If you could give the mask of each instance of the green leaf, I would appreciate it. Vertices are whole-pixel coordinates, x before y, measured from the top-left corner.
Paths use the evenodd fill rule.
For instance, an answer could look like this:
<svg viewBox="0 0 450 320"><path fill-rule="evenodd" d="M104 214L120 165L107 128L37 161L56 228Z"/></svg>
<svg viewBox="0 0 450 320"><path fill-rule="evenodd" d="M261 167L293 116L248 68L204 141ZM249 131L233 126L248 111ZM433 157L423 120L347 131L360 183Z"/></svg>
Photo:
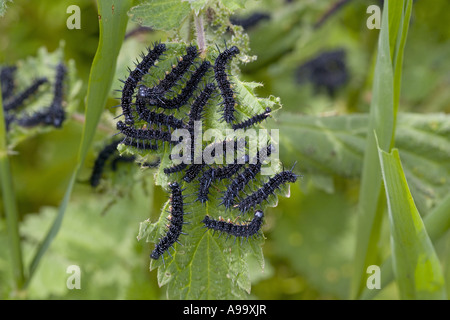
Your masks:
<svg viewBox="0 0 450 320"><path fill-rule="evenodd" d="M194 11L196 15L199 15L200 11L202 11L207 5L210 1L208 0L188 0L189 3L191 7Z"/></svg>
<svg viewBox="0 0 450 320"><path fill-rule="evenodd" d="M245 6L246 0L220 0L223 6L225 7L232 12L236 11L234 10L245 8Z"/></svg>
<svg viewBox="0 0 450 320"><path fill-rule="evenodd" d="M278 128L280 131L280 139L283 143L280 146L280 152L287 157L289 161L298 161L301 169L304 173L306 177L315 175L332 177L333 175L337 175L350 178L355 178L360 176L361 169L366 137L366 130L368 123L368 115L364 114L360 114L326 117L302 115L285 112L282 112L274 115L274 120L267 123L268 128Z"/></svg>
<svg viewBox="0 0 450 320"><path fill-rule="evenodd" d="M131 21L135 22L143 26L151 27L158 30L169 31L179 28L182 22L191 12L191 7L188 2L182 2L179 0L154 0L131 8L128 14L130 17Z"/></svg>
<svg viewBox="0 0 450 320"><path fill-rule="evenodd" d="M280 150L281 158L291 162L298 161L298 166L305 178L312 178L314 183L325 180L325 185L322 190L331 184L326 183L326 179L332 179L336 176L353 179L359 179L361 175L369 118L368 114L357 114L323 117L293 114L285 111L274 115L275 121L267 122L266 129L280 129ZM450 174L450 164L447 160L450 156L450 116L443 114L409 114L399 113L395 138L398 148L403 160L405 173L410 183L411 190L421 211L427 212L444 198L450 191L450 185L447 178Z"/></svg>
<svg viewBox="0 0 450 320"><path fill-rule="evenodd" d="M391 243L394 269L400 293L401 299L446 299L444 278L441 270L440 263L408 187L397 149L393 149L390 154L379 148L379 154L387 200L391 235Z"/></svg>
<svg viewBox="0 0 450 320"><path fill-rule="evenodd" d="M281 98L271 95L267 98L263 98L255 96L255 90L263 85L261 83L251 82L244 82L239 79L236 75L233 79L234 87L236 94L238 98L239 108L240 114L245 115L242 119L250 117L256 114L264 112L267 107L271 108L272 112L281 109ZM239 122L239 119L235 120Z"/></svg>

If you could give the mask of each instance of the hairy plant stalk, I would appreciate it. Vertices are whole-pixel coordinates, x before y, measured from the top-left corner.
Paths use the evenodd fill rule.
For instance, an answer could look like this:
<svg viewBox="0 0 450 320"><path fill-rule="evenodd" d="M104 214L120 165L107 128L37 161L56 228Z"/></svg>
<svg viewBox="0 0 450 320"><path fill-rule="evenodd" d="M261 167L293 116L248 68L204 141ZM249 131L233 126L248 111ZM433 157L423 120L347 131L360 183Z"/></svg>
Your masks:
<svg viewBox="0 0 450 320"><path fill-rule="evenodd" d="M197 15L194 15L195 26L196 28L197 42L200 53L200 56L204 54L206 49L205 36L203 23L203 19L201 14Z"/></svg>

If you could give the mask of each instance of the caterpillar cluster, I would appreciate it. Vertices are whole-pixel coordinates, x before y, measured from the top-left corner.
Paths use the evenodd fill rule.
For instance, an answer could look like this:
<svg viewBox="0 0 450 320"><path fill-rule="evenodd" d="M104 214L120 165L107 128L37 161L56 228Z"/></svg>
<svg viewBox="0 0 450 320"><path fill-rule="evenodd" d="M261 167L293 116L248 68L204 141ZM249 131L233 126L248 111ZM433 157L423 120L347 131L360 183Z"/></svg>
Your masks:
<svg viewBox="0 0 450 320"><path fill-rule="evenodd" d="M331 97L335 96L337 90L346 84L349 79L349 74L345 60L345 51L341 49L323 52L316 57L308 61L296 69L296 79L299 84L308 81L313 85L316 93L320 92L321 90L325 90L327 94Z"/></svg>
<svg viewBox="0 0 450 320"><path fill-rule="evenodd" d="M239 210L244 213L248 211L251 208L261 204L265 200L271 195L274 194L275 190L279 188L284 184L288 182L293 183L297 181L297 176L291 170L287 170L281 172L277 174L261 187L243 199L239 204Z"/></svg>
<svg viewBox="0 0 450 320"><path fill-rule="evenodd" d="M235 138L216 141L200 148L202 156L206 155L215 160L225 156L231 163L223 165L209 164L204 158L196 159L196 148L194 127L199 123L203 124L203 118L209 107L217 100L221 120L234 131L251 128L268 118L273 110L268 107L261 113L237 121L239 106L228 69L231 60L239 54L240 50L235 46L220 51L214 61L202 60L195 45L186 47L186 52L152 87L142 81L147 73L154 75L152 70L158 60L164 60L163 54L167 51L166 45L159 43L150 48L133 70L129 69L129 76L123 82L121 102L123 120L118 120L115 126L124 139L119 142L143 150L158 150L159 143L166 144L169 148L184 141L172 138L173 130L186 129L190 137L190 154L186 155L190 162L175 163L162 169L164 173L185 184L193 184L197 187L196 200L205 205L210 200L213 188L222 193L220 205L227 210L239 210L242 215L252 208L256 210L252 220L243 224L237 224L222 218L215 220L207 215L202 221L206 228L238 238L248 238L259 234L264 215L261 209L262 202L275 192L282 184L295 182L297 176L290 171L276 175L260 188L245 196L245 190L257 177L261 170L263 163L273 152L271 144L258 151L255 161L251 161L248 155L243 155L248 150L245 142ZM156 260L173 246L183 232L183 191L177 181L169 184L172 192L170 209L171 213L166 235L160 239L150 257ZM177 117L186 106L186 118Z"/></svg>
<svg viewBox="0 0 450 320"><path fill-rule="evenodd" d="M151 72L156 63L163 58L163 54L167 51L167 46L161 42L148 49L146 54L141 56L141 60L132 71L130 68L128 78L122 81L124 85L121 91L122 95L120 99L121 103L122 113L125 119L117 122L117 128L124 137L122 143L144 150L157 150L159 142L174 144L180 142L171 140L172 131L178 129L188 129L188 124L182 119L178 118L173 114L164 113L171 110L178 110L189 102L210 69L210 62L205 60L199 64L199 52L195 46L186 47L186 54L179 58L177 62L155 86L149 87L142 83L142 79L146 74ZM201 93L192 103L204 105L208 102L209 96L205 98ZM180 92L176 94L181 79L188 78ZM142 126L138 126L135 120L141 120L146 123ZM210 90L210 86L206 86L204 90ZM162 109L161 113L156 109Z"/></svg>
<svg viewBox="0 0 450 320"><path fill-rule="evenodd" d="M146 72L151 68L166 49L166 46L163 44L156 44L153 49L149 49L147 54L141 56L142 60L136 65L134 70L129 70L129 75L127 79L123 81L124 85L122 90L121 105L123 113L125 117L125 123L130 125L134 124L134 121L132 113L132 101L135 89L137 85L142 79Z"/></svg>
<svg viewBox="0 0 450 320"><path fill-rule="evenodd" d="M114 140L108 143L101 149L96 158L93 166L91 172L89 180L90 185L94 188L98 186L99 184L105 168L105 166L109 161L112 171L116 171L119 162L135 162L136 158L135 156L120 156L117 147L121 140ZM161 161L159 159L152 163L146 162L140 164L144 167L157 167Z"/></svg>
<svg viewBox="0 0 450 320"><path fill-rule="evenodd" d="M268 145L265 149L258 152L257 157L254 162L248 165L241 174L238 175L228 186L226 190L223 195L221 205L224 205L228 209L233 207L235 203L235 199L237 198L239 194L252 180L256 178L257 174L260 173L264 160L271 155L272 151L272 146Z"/></svg>
<svg viewBox="0 0 450 320"><path fill-rule="evenodd" d="M33 127L39 125L48 125L56 128L60 128L66 116L63 108L64 88L64 81L67 71L64 63L59 63L56 68L56 73L53 88L53 99L49 106L44 107L29 114L27 110L18 111L24 106L26 102L38 93L41 87L48 83L49 79L45 77L37 78L25 89L15 94L15 83L14 78L17 67L11 66L2 68L0 72L0 77L2 96L4 101L3 106L5 117L6 129L8 131L12 123L16 123L20 126L25 127Z"/></svg>

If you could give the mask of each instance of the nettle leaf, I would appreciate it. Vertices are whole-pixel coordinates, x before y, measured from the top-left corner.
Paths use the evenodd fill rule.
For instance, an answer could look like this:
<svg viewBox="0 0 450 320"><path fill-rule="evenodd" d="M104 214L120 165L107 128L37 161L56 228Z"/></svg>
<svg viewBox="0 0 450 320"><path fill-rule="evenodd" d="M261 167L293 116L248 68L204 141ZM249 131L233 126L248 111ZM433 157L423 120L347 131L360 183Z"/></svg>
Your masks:
<svg viewBox="0 0 450 320"><path fill-rule="evenodd" d="M332 177L336 175L348 178L359 178L361 172L363 155L365 146L368 121L368 116L364 114L359 114L325 117L291 114L284 112L279 115L276 122L268 122L267 127L280 128L281 153L298 161L306 177ZM450 118L444 114L399 114L395 140L403 161L405 174L420 211L425 212L450 192L450 186L447 178L450 173L450 164L448 160L450 156Z"/></svg>
<svg viewBox="0 0 450 320"><path fill-rule="evenodd" d="M48 52L45 47L41 47L37 52L37 56L29 57L16 63L17 69L15 76L16 87L15 92L20 92L29 86L36 79L42 77L46 77L49 81L42 85L36 94L26 100L22 107L15 112L16 117L19 118L25 114L30 114L50 105L53 98L55 76L56 72L56 66L61 62L65 63L67 71L64 82L64 98L63 107L66 113L66 117L65 121L69 120L71 114L76 110L79 102L78 94L82 86L82 82L77 76L75 62L71 60L67 62L64 59L64 42L60 42L60 47L53 52ZM38 125L33 127L27 128L19 126L16 122L12 122L8 135L8 144L11 149L22 141L37 134L43 133L55 130L53 126Z"/></svg>
<svg viewBox="0 0 450 320"><path fill-rule="evenodd" d="M202 11L207 5L210 0L187 0L187 3L188 1L191 7L194 11L197 16L201 10Z"/></svg>
<svg viewBox="0 0 450 320"><path fill-rule="evenodd" d="M204 228L202 221L207 214L214 219L222 218L244 224L253 218L253 211L242 215L237 208L228 210L220 204L222 195L230 181L226 179L212 184L209 190L209 200L203 205L197 199L199 183L197 179L190 183L183 181L184 171L167 175L162 170L175 164L169 158L172 148L169 143L161 144L158 151L149 151L137 152L134 147L119 146L119 151L142 156L157 154L161 159L161 163L155 174L155 182L163 187L169 197L171 191L167 183L177 181L184 190L184 211L189 213L184 218L183 233L173 247L159 259L150 261L150 270L158 269L158 282L160 286L167 285L167 298L172 299L245 299L251 290L250 269L249 262L255 259L264 270L264 260L262 249L264 242L264 236L246 239L237 238L224 234L220 236ZM262 85L255 83L241 82L234 71L230 76L237 103L235 114L237 122L262 112L268 107L275 111L281 107L279 97L260 98L255 93L255 89ZM223 141L227 134L226 129L231 129L231 124L221 121L222 111L222 99L216 87L217 91L205 107L202 130L204 134L208 129L215 129L218 134L211 137L218 141ZM169 199L163 207L159 219L154 222L148 219L141 222L137 239L155 244L166 235L171 204ZM164 59L158 62L158 68L146 75L143 80L146 85L154 87L158 82L185 51L182 44L168 44ZM290 192L289 185L281 188L262 205L262 210L268 206L277 206L277 195L289 196ZM269 179L261 173L243 190L247 193L253 192ZM208 48L206 58L213 64L218 54L216 49ZM181 118L189 112L189 105L174 111L174 115ZM207 82L214 81L212 68L199 88L203 88ZM272 173L281 172L281 164L275 160L271 165ZM172 94L176 95L181 89L187 79L183 79L173 90ZM215 141L203 136L203 147ZM260 142L270 141L270 135L264 135ZM140 127L145 124L136 118L135 126ZM237 70L236 66L230 66L229 70ZM239 60L233 59L232 65ZM198 89L195 96L199 94Z"/></svg>
<svg viewBox="0 0 450 320"><path fill-rule="evenodd" d="M160 259L156 261L152 260L150 266L151 271L158 267L158 281L160 286L168 284L167 297L173 299L241 299L246 297L246 292L250 293L251 287L248 262L249 255L253 255L260 263L261 268L265 267L262 252L263 238L251 239L242 241L233 237L228 238L224 235L219 236L205 230L201 221L206 214L216 218L220 215L230 217L229 213L225 214L223 210L218 208L218 200L210 201L204 206L195 202L196 187L192 184L185 184L187 188L184 193L191 196L187 198L185 202L194 202L194 204L186 206L186 210L191 213L184 218L190 224L184 225L183 230L188 235L182 235L179 240L184 245L176 244L171 252L172 258L166 255L164 262ZM170 203L166 203L160 218L156 223L152 224L148 221L141 223L138 239L145 238L150 242L157 242L159 237L166 232L167 216L170 214L166 211ZM248 217L240 217L241 221Z"/></svg>
<svg viewBox="0 0 450 320"><path fill-rule="evenodd" d="M179 28L183 20L191 13L191 7L188 2L182 2L179 0L153 0L155 1L150 1L131 8L128 14L130 16L130 20L144 26L151 27L158 30L169 31Z"/></svg>
<svg viewBox="0 0 450 320"><path fill-rule="evenodd" d="M261 83L251 82L242 82L236 75L233 79L234 86L239 102L239 111L244 117L238 120L246 120L244 119L252 116L252 115L263 112L267 107L271 108L273 112L277 110L281 109L281 102L280 98L271 95L267 98L260 98L255 95L255 90L263 85Z"/></svg>
<svg viewBox="0 0 450 320"><path fill-rule="evenodd" d="M245 8L245 5L246 1L244 0L221 0L222 5L232 12L236 10Z"/></svg>

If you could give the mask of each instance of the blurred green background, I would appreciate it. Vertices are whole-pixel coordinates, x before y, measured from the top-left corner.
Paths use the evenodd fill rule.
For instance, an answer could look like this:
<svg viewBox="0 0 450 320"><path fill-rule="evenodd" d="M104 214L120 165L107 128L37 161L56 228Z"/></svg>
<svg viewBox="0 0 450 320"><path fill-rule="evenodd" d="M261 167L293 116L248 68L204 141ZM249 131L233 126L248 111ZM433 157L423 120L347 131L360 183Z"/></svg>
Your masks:
<svg viewBox="0 0 450 320"><path fill-rule="evenodd" d="M115 132L108 116L115 101L112 94L105 111L93 149L78 180L61 229L38 269L24 297L32 299L163 299L166 290L157 286L156 271L148 272L150 245L136 241L140 221L148 218L156 220L168 196L153 184L152 171L124 165L116 172L105 173L106 182L95 192L87 182L96 154L102 145L102 141ZM275 95L281 98L283 108L275 117L273 127L277 125L277 117L285 112L308 115L366 113L370 105L371 81L378 31L366 28L367 6L381 1L350 0L330 16L325 15L338 1L248 1L246 9L235 13L240 17L246 17L257 11L270 14L270 19L264 19L248 30L252 52L259 60L241 67L244 80L262 82L265 86L257 92L261 96ZM10 158L20 216L20 229L24 246L25 264L29 263L34 251L53 220L76 161L83 123L84 102L91 63L96 51L99 32L96 1L17 0L9 4L5 16L0 19L0 65L8 65L35 55L41 46L55 52L63 39L65 59L75 61L78 76L83 82L77 111L61 129L34 136L16 146L16 154ZM256 262L252 271L252 299L347 299L349 295L356 226L356 205L358 200L359 176L330 173L320 175L305 173L301 182L292 186L290 198L280 197L278 206L267 210L264 228L266 239L264 247L265 267L262 273ZM400 110L419 113L450 112L450 27L450 3L446 0L416 0L414 6L405 54ZM331 97L326 91L316 92L310 82L298 83L296 76L297 68L324 51L344 48L348 79ZM0 298L11 298L12 284L3 208L1 204L0 237ZM162 37L162 33L142 32L126 40L118 64L118 75L144 47ZM68 290L66 286L66 268L74 263L82 269L82 290ZM73 3L81 7L81 30L68 30L66 8ZM301 173L303 159L289 146L283 147L283 135L281 131L281 159L288 166L298 160L297 168ZM447 270L450 239L448 235L435 247ZM392 285L382 291L380 298L397 298L396 286ZM389 241L380 244L389 254ZM130 22L128 32L138 27Z"/></svg>

